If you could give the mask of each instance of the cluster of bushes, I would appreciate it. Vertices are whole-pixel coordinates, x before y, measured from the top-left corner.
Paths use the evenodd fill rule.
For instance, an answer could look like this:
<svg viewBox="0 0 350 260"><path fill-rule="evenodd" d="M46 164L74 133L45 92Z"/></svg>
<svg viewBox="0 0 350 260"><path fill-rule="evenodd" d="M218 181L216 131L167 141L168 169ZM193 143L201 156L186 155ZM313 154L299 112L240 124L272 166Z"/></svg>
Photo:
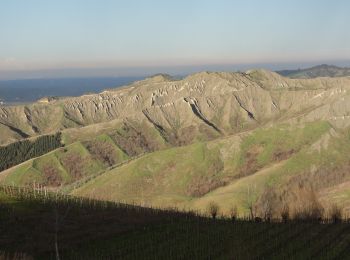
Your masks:
<svg viewBox="0 0 350 260"><path fill-rule="evenodd" d="M115 155L115 151L112 144L106 141L98 141L96 140L89 143L88 142L87 148L92 155L94 159L96 159L102 161L105 165L110 166L111 166L117 163L117 159Z"/></svg>
<svg viewBox="0 0 350 260"><path fill-rule="evenodd" d="M283 206L278 216L273 218L271 214L258 215L251 212L249 215L243 217L238 215L237 207L231 207L229 214L232 221L234 221L238 219L243 220L258 222L281 222L285 223L290 222L298 222L321 223L334 223L348 222L348 220L344 213L342 208L338 205L334 204L329 207L325 209L319 204L309 204L296 210L292 212L288 205ZM210 202L207 207L207 212L214 220L218 217L220 213L220 208L218 204L214 202Z"/></svg>
<svg viewBox="0 0 350 260"><path fill-rule="evenodd" d="M44 179L45 180L44 183L45 186L52 186L57 187L61 185L62 181L62 179L57 169L51 165L48 165L44 166L42 171Z"/></svg>
<svg viewBox="0 0 350 260"><path fill-rule="evenodd" d="M57 133L53 135L47 135L41 136L32 141L30 140L25 140L13 143L3 147L0 147L0 172L25 161L42 155L49 152L62 146L61 139L61 133Z"/></svg>
<svg viewBox="0 0 350 260"><path fill-rule="evenodd" d="M85 174L85 167L84 167L87 162L86 158L83 157L79 154L72 153L68 153L63 156L61 160L62 160L62 163L66 169L67 169L71 176L73 181L75 181L81 179Z"/></svg>

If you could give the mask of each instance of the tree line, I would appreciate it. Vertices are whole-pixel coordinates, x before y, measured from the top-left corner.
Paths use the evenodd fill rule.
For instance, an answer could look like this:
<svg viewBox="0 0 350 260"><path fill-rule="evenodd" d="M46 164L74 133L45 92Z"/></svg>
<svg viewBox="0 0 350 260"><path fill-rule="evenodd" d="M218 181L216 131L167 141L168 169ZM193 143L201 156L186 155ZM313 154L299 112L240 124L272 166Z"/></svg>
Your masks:
<svg viewBox="0 0 350 260"><path fill-rule="evenodd" d="M25 140L12 143L6 146L0 147L0 171L2 171L21 163L25 161L42 155L49 152L62 146L61 139L61 133L59 132L52 135L47 135L41 136L33 140Z"/></svg>

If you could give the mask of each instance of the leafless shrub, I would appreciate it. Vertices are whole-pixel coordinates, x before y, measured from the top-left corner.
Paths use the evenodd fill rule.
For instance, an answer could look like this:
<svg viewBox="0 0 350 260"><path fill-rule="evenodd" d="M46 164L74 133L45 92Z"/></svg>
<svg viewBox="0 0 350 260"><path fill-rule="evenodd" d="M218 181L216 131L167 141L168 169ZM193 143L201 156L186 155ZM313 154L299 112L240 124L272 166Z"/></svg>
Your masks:
<svg viewBox="0 0 350 260"><path fill-rule="evenodd" d="M310 190L306 195L305 200L295 212L294 217L295 220L300 221L320 222L322 220L323 216L324 210L322 206L318 200L314 191Z"/></svg>
<svg viewBox="0 0 350 260"><path fill-rule="evenodd" d="M343 212L342 208L340 208L337 204L333 204L328 210L328 216L332 222L333 223L340 223L342 220Z"/></svg>
<svg viewBox="0 0 350 260"><path fill-rule="evenodd" d="M81 178L84 174L84 166L86 162L85 161L80 154L68 153L62 159L63 164L64 166L69 172L73 179L73 180L77 180Z"/></svg>
<svg viewBox="0 0 350 260"><path fill-rule="evenodd" d="M288 222L290 218L289 207L288 205L284 205L282 209L280 214L281 216L282 222L286 223Z"/></svg>
<svg viewBox="0 0 350 260"><path fill-rule="evenodd" d="M261 197L263 199L261 199L259 204L260 204L261 217L265 219L264 220L268 222L271 220L273 213L273 202L276 196L274 190L270 187L266 189L264 193Z"/></svg>
<svg viewBox="0 0 350 260"><path fill-rule="evenodd" d="M232 221L233 223L237 218L238 213L237 206L233 206L230 208L229 215L230 213L230 217Z"/></svg>
<svg viewBox="0 0 350 260"><path fill-rule="evenodd" d="M274 152L273 156L273 160L276 161L280 161L285 160L291 157L296 151L293 149L285 151L281 150L278 150Z"/></svg>
<svg viewBox="0 0 350 260"><path fill-rule="evenodd" d="M219 206L218 204L214 202L210 202L208 206L208 211L210 215L211 215L213 219L216 219L217 215L219 212Z"/></svg>
<svg viewBox="0 0 350 260"><path fill-rule="evenodd" d="M62 180L57 169L51 165L47 165L43 167L43 172L42 170L44 177L44 184L48 186L52 186L56 187L62 184Z"/></svg>
<svg viewBox="0 0 350 260"><path fill-rule="evenodd" d="M211 162L211 163L207 170L205 174L199 174L195 175L189 183L187 187L186 192L189 196L200 197L217 188L223 186L227 183L227 181L221 178L219 174L223 171L224 167L224 163L223 162L219 157L215 157Z"/></svg>
<svg viewBox="0 0 350 260"><path fill-rule="evenodd" d="M215 176L209 175L207 176L197 176L192 179L187 188L187 194L194 197L200 197L219 187L225 186L226 182L222 180L221 180Z"/></svg>
<svg viewBox="0 0 350 260"><path fill-rule="evenodd" d="M116 144L127 154L132 157L141 154L145 152L151 152L159 149L159 145L155 139L146 131L148 130L141 127L134 123L127 123L125 122L122 127L115 133L110 136ZM137 125L134 127L133 125Z"/></svg>
<svg viewBox="0 0 350 260"><path fill-rule="evenodd" d="M256 186L250 185L248 186L247 187L246 194L244 202L243 202L245 206L249 211L251 221L252 219L253 221L256 215L257 208L256 201Z"/></svg>
<svg viewBox="0 0 350 260"><path fill-rule="evenodd" d="M94 159L97 159L101 161L108 166L112 166L116 163L115 152L112 144L107 142L108 141L92 141L87 145L87 149L89 150L92 155Z"/></svg>
<svg viewBox="0 0 350 260"><path fill-rule="evenodd" d="M255 217L254 220L256 223L261 223L263 219L260 217Z"/></svg>
<svg viewBox="0 0 350 260"><path fill-rule="evenodd" d="M239 176L241 177L250 175L257 171L260 167L257 160L259 154L263 151L263 147L258 145L255 145L248 150L245 155L245 161L241 168Z"/></svg>

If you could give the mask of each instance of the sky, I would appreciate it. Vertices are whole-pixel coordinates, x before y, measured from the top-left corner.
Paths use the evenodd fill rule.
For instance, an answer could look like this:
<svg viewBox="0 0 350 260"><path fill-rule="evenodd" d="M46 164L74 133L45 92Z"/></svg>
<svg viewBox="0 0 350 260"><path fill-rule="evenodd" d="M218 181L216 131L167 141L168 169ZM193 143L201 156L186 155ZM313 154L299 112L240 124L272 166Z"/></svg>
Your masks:
<svg viewBox="0 0 350 260"><path fill-rule="evenodd" d="M117 0L0 0L0 79L5 78L71 76L91 75L126 76L160 72L169 72L174 74L204 69L219 70L240 69L255 66L280 69L324 63L350 65L350 14L350 1L346 0L235 0Z"/></svg>

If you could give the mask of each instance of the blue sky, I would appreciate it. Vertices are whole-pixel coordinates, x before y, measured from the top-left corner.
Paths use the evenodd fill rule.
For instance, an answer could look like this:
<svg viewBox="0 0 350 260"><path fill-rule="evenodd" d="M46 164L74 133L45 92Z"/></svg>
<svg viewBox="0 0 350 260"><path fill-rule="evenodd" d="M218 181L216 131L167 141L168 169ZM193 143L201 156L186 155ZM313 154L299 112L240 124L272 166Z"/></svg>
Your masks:
<svg viewBox="0 0 350 260"><path fill-rule="evenodd" d="M200 68L207 66L214 69L232 65L248 64L307 64L329 62L337 63L350 60L350 35L349 31L350 17L350 1L344 0L289 0L247 0L243 1L225 0L179 0L175 1L159 0L140 1L132 0L0 0L0 74L16 76L27 71L35 71L40 77L40 71L54 70L59 71L75 71L79 74L84 70L91 74L115 70L118 75L137 74L151 69L156 71L178 67L189 68L193 67Z"/></svg>

